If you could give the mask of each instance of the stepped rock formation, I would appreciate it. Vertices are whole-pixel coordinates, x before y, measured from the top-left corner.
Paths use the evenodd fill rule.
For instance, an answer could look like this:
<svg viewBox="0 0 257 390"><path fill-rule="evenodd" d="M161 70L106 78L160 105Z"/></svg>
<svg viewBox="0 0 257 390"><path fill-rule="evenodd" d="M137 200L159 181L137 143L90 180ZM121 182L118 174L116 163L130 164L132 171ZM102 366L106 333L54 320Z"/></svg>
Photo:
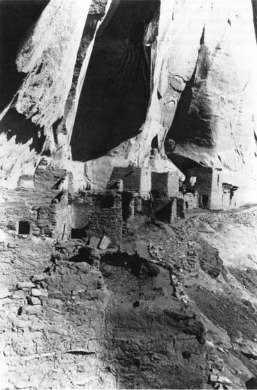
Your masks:
<svg viewBox="0 0 257 390"><path fill-rule="evenodd" d="M253 18L253 8L250 0L243 3L239 0L193 1L158 0L140 1L67 1L51 0L46 6L21 46L16 59L17 70L24 75L20 86L1 115L1 184L14 189L21 174L33 174L42 154L48 155L52 164L65 166L76 173L77 181L75 186L80 187L86 177L93 187L103 188L107 182L102 177L110 175L113 166L134 164L140 166L147 165L153 139L157 135L162 169L175 169L167 156L183 171L193 162L222 169L229 182L241 188L241 203L253 202L256 195L256 113L255 96L257 89L257 78L255 70L257 55ZM147 25L151 39L146 39ZM173 147L168 146L171 139Z"/></svg>

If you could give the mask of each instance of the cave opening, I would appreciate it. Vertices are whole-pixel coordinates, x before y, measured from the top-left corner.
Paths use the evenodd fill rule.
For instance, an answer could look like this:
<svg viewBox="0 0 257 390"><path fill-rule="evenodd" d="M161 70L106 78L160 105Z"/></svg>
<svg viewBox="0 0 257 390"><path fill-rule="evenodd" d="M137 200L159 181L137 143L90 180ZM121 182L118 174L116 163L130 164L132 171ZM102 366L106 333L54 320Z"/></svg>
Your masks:
<svg viewBox="0 0 257 390"><path fill-rule="evenodd" d="M72 160L84 162L106 154L123 142L135 136L140 132L140 128L145 120L150 97L150 69L144 44L144 37L146 28L160 7L160 0L120 0L114 12L110 17L107 13L106 19L98 30L81 94L71 140Z"/></svg>
<svg viewBox="0 0 257 390"><path fill-rule="evenodd" d="M204 165L195 161L190 158L171 152L170 151L166 149L166 152L167 156L178 169L187 176L187 173L189 169L194 168L200 168Z"/></svg>
<svg viewBox="0 0 257 390"><path fill-rule="evenodd" d="M46 6L50 0L1 0L0 5L0 49L1 53L0 70L0 88L1 92L0 107L0 112L7 106L18 89L19 88L24 77L24 74L18 72L15 63L18 52Z"/></svg>

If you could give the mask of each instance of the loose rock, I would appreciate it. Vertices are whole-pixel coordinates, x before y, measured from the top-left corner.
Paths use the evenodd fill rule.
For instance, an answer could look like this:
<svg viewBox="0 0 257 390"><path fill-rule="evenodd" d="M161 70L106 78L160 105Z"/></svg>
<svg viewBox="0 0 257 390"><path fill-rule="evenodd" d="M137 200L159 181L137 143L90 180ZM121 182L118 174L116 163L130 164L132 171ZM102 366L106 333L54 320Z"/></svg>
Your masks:
<svg viewBox="0 0 257 390"><path fill-rule="evenodd" d="M218 382L224 384L231 385L233 382L228 378L224 376L219 376L218 378Z"/></svg>
<svg viewBox="0 0 257 390"><path fill-rule="evenodd" d="M31 278L32 282L39 282L43 281L47 279L48 275L47 275L43 273L41 274L37 274L32 276Z"/></svg>
<svg viewBox="0 0 257 390"><path fill-rule="evenodd" d="M99 244L100 240L100 238L95 237L91 237L89 243L90 246L94 248L97 248Z"/></svg>
<svg viewBox="0 0 257 390"><path fill-rule="evenodd" d="M23 290L17 290L19 291L15 291L12 295L12 298L15 299L21 299L25 297L25 294Z"/></svg>
<svg viewBox="0 0 257 390"><path fill-rule="evenodd" d="M99 245L99 249L104 250L106 250L109 246L111 244L111 240L108 238L110 237L104 236L101 241Z"/></svg>
<svg viewBox="0 0 257 390"><path fill-rule="evenodd" d="M32 296L37 297L42 296L46 297L48 296L48 292L45 290L40 290L35 288L34 287L31 291Z"/></svg>
<svg viewBox="0 0 257 390"><path fill-rule="evenodd" d="M41 300L39 298L35 297L31 297L31 304L34 305L41 305Z"/></svg>
<svg viewBox="0 0 257 390"><path fill-rule="evenodd" d="M28 290L36 286L35 285L35 284L31 282L18 282L17 287L17 289L26 290Z"/></svg>

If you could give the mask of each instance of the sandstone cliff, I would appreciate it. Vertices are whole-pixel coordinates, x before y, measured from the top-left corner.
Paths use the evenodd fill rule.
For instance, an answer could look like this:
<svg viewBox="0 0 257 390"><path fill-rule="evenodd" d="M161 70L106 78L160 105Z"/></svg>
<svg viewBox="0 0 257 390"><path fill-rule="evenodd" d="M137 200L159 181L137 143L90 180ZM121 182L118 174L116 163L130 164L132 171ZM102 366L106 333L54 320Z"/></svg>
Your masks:
<svg viewBox="0 0 257 390"><path fill-rule="evenodd" d="M257 78L255 70L257 55L251 0L243 2L239 1L173 1L169 0L142 2L73 1L50 0L19 51L16 61L18 71L24 74L23 81L8 107L3 111L1 125L2 165L1 180L3 185L15 187L20 173L33 173L41 153L49 155L51 161L81 172L86 171L87 178L96 186L104 187L95 176L100 167L108 177L113 165L147 164L153 138L157 135L162 164L160 169L175 169L166 155L182 170L191 160L209 166L222 168L229 181L242 188L242 202L254 201L256 187L256 113L255 96L257 89ZM153 20L157 21L157 28L149 42L144 42L146 29ZM171 140L174 147L165 149L165 140ZM80 178L83 183L83 172Z"/></svg>
<svg viewBox="0 0 257 390"><path fill-rule="evenodd" d="M182 156L207 165L221 167L235 182L248 187L249 193L242 195L250 198L251 187L256 189L256 170L255 166L256 150L256 105L255 101L256 87L256 45L251 2L229 1L217 1L173 2L161 2L161 11L156 66L154 76L154 88L146 122L137 142L143 143L146 149L136 151L136 146L132 149L131 156L139 155L142 159L153 135L158 134L162 146L167 138L172 138L176 145L174 150L167 149L168 154L183 169L184 161L176 156Z"/></svg>

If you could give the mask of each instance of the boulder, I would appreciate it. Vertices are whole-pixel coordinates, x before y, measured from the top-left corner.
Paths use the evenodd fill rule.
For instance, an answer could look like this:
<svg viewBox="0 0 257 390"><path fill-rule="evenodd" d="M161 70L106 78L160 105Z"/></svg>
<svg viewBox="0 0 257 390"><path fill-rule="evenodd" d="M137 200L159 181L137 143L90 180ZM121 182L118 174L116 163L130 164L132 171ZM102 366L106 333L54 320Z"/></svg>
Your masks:
<svg viewBox="0 0 257 390"><path fill-rule="evenodd" d="M96 248L97 248L100 242L100 238L92 236L91 238L90 236L89 244L91 247Z"/></svg>
<svg viewBox="0 0 257 390"><path fill-rule="evenodd" d="M34 297L46 297L48 296L48 292L46 290L42 290L35 288L34 287L31 291L31 295Z"/></svg>
<svg viewBox="0 0 257 390"><path fill-rule="evenodd" d="M17 285L17 289L26 290L28 290L35 287L35 284L29 281L30 282L25 281L23 282L18 282Z"/></svg>
<svg viewBox="0 0 257 390"><path fill-rule="evenodd" d="M104 236L101 241L99 245L99 249L104 250L106 250L109 246L111 243L111 241L109 237L108 236Z"/></svg>

